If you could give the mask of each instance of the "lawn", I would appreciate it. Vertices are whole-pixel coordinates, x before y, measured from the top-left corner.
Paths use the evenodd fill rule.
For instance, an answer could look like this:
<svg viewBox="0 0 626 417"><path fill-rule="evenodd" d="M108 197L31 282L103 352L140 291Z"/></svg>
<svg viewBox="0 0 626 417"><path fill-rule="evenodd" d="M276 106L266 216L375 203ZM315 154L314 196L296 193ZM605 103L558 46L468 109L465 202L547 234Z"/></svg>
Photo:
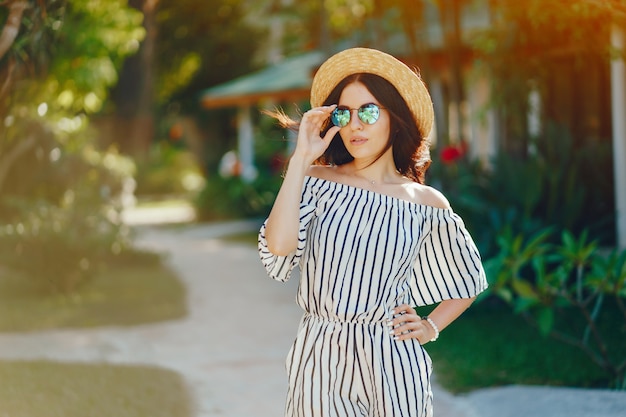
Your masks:
<svg viewBox="0 0 626 417"><path fill-rule="evenodd" d="M191 417L191 403L187 389L181 376L173 371L154 367L101 364L63 363L46 361L0 361L0 416L29 417L35 416L58 417L152 417ZM142 255L112 263L90 282L71 295L51 294L42 290L38 283L6 270L0 271L0 332L26 332L47 329L72 328L86 328L111 325L128 326L183 318L187 313L185 288L173 272L158 257Z"/></svg>
<svg viewBox="0 0 626 417"><path fill-rule="evenodd" d="M173 417L188 417L192 416L191 403L185 383L179 375L172 371L154 367L101 364L71 364L43 361L0 361L0 415L15 417L31 417L35 416L56 417Z"/></svg>
<svg viewBox="0 0 626 417"><path fill-rule="evenodd" d="M512 313L510 308L492 300L486 300L475 304L456 321L442 332L440 338L434 343L427 344L426 348L432 358L438 382L452 392L464 392L479 388L512 384L518 384L607 388L610 382L600 368L578 349L543 336L520 316ZM626 338L624 323L620 323L618 313L605 316L603 326L615 330L607 333L613 337L609 342L616 357L626 357L626 347L623 342Z"/></svg>
<svg viewBox="0 0 626 417"><path fill-rule="evenodd" d="M126 326L181 318L186 315L185 289L176 276L159 260L146 261L142 258L141 262L128 262L113 264L96 276L94 280L70 295L45 293L34 283L22 276L4 271L0 274L0 332L16 331L21 332L48 329L93 327L109 325L121 325Z"/></svg>

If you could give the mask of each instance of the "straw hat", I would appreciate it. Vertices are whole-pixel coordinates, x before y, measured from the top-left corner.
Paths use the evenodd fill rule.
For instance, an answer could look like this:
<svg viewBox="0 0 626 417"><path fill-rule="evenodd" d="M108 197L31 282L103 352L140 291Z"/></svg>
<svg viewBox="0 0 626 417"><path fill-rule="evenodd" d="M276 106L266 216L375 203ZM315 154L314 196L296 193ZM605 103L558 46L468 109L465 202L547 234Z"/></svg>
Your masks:
<svg viewBox="0 0 626 417"><path fill-rule="evenodd" d="M380 76L388 81L395 87L406 102L413 115L419 130L424 139L428 136L433 125L434 113L431 99L425 85L417 73L399 60L388 54L374 49L364 48L351 48L335 54L322 64L313 79L311 90L311 107L318 107L322 105L336 85L347 76L357 73L368 73Z"/></svg>

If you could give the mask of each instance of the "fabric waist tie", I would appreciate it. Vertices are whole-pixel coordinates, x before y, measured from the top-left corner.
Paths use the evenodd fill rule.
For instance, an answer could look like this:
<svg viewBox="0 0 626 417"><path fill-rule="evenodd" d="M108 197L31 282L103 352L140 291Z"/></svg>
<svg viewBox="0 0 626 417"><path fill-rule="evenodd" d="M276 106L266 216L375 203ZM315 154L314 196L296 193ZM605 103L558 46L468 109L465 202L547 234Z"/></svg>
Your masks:
<svg viewBox="0 0 626 417"><path fill-rule="evenodd" d="M353 324L367 326L372 326L387 325L387 318L375 320L368 320L364 318L353 320L346 320L338 318L333 318L325 317L307 312L304 313L304 318L328 323L347 324Z"/></svg>

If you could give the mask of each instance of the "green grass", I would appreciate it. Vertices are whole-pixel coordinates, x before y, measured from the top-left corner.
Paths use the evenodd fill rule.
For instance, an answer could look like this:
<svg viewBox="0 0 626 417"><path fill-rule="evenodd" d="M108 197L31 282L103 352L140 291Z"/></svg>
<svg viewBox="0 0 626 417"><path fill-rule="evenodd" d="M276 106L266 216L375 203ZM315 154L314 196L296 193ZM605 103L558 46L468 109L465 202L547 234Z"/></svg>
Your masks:
<svg viewBox="0 0 626 417"><path fill-rule="evenodd" d="M191 416L190 399L182 377L173 371L148 366L120 366L108 364L80 364L43 361L0 361L0 416L23 417L41 416L52 417L144 417ZM186 298L184 286L157 256L135 253L113 263L93 280L71 295L51 294L43 290L38 282L5 270L0 271L0 331L26 332L46 329L95 327L109 325L127 326L180 318L186 315Z"/></svg>
<svg viewBox="0 0 626 417"><path fill-rule="evenodd" d="M45 361L0 361L0 416L31 417L37 416L54 417L173 417L190 417L192 414L190 397L184 382L178 374L172 371L159 368L143 366L124 366L105 364L68 364Z"/></svg>
<svg viewBox="0 0 626 417"><path fill-rule="evenodd" d="M443 331L437 342L425 346L432 358L438 381L446 388L454 392L464 392L479 388L511 384L521 384L582 387L608 387L610 380L605 373L577 348L558 342L551 338L544 337L521 317L512 313L508 307L488 302L476 303L455 322ZM626 338L624 323L619 321L619 316L615 314L602 319L603 326L613 330L604 333L614 337L610 341L616 357L624 358L626 354L626 346L622 343Z"/></svg>
<svg viewBox="0 0 626 417"><path fill-rule="evenodd" d="M254 230L256 231L245 232L229 235L222 238L225 242L239 243L248 244L256 246L258 242L258 230Z"/></svg>
<svg viewBox="0 0 626 417"><path fill-rule="evenodd" d="M33 282L25 277L5 271L0 271L0 332L14 331L18 332L64 328L80 328L113 325L127 326L181 318L187 314L185 289L174 273L158 261L127 262L112 265L76 292L70 295L46 293Z"/></svg>

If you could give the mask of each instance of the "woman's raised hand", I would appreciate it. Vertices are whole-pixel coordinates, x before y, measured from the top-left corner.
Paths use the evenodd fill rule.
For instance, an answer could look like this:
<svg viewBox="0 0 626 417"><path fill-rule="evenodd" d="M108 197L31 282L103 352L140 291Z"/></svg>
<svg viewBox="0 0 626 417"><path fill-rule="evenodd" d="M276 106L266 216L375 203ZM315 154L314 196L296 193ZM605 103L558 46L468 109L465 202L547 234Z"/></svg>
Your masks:
<svg viewBox="0 0 626 417"><path fill-rule="evenodd" d="M320 135L323 125L330 116L331 112L336 108L336 104L330 106L316 107L304 113L299 127L298 136L294 157L302 157L306 165L310 165L320 156L325 152L333 138L340 128L336 126L332 126L322 138Z"/></svg>

